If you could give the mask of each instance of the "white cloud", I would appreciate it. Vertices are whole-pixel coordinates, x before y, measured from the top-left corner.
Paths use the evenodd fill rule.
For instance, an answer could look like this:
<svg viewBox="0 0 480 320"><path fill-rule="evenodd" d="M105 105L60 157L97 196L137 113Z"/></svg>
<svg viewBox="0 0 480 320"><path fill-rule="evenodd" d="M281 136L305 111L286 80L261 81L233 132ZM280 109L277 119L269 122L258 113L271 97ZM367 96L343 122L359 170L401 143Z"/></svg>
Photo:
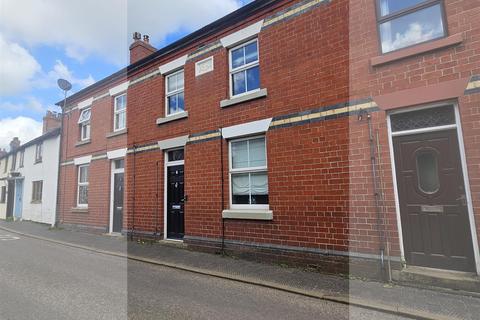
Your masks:
<svg viewBox="0 0 480 320"><path fill-rule="evenodd" d="M56 86L56 81L60 78L66 79L73 84L71 85L77 85L81 88L83 88L96 83L91 74L86 78L79 78L75 77L72 71L60 60L56 60L56 62L52 70L48 73L47 77L51 84L53 81L53 86Z"/></svg>
<svg viewBox="0 0 480 320"><path fill-rule="evenodd" d="M15 118L10 118L0 119L0 148L9 149L9 144L14 137L19 137L22 144L27 142L41 135L42 133L42 123L34 120L35 119L24 117L19 117Z"/></svg>
<svg viewBox="0 0 480 320"><path fill-rule="evenodd" d="M238 0L181 0L171 1L149 0L91 0L75 1L53 0L0 0L0 29L11 38L15 37L30 45L60 45L65 49L65 53L70 57L81 61L90 55L98 55L111 62L121 65L127 64L128 58L128 45L131 41L131 32L136 31L150 35L152 42L162 44L168 34L182 30L191 31L212 21L238 8L242 3Z"/></svg>
<svg viewBox="0 0 480 320"><path fill-rule="evenodd" d="M21 103L14 103L7 101L4 102L0 102L0 115L3 111L16 112L18 113L23 112L32 112L36 113L41 114L45 113L48 108L44 107L40 101L34 97L27 97L25 102Z"/></svg>
<svg viewBox="0 0 480 320"><path fill-rule="evenodd" d="M403 32L405 33L396 32L393 38L391 30L392 27L391 22L388 22L383 25L382 45L384 52L388 52L409 46L418 43L424 42L438 37L442 35L443 29L441 25L435 27L429 24L421 24L417 22L409 24L408 29Z"/></svg>
<svg viewBox="0 0 480 320"><path fill-rule="evenodd" d="M41 69L41 67L33 56L23 47L16 43L7 41L0 33L0 95L4 96L17 94L28 88L29 82Z"/></svg>

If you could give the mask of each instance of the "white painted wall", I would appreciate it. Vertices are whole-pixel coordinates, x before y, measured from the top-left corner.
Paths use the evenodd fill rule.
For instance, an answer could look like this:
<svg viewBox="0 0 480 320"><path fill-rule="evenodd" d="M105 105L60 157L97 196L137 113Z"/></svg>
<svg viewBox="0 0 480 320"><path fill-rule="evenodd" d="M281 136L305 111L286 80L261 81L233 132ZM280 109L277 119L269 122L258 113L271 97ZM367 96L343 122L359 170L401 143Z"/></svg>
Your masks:
<svg viewBox="0 0 480 320"><path fill-rule="evenodd" d="M18 170L24 178L23 202L22 219L54 225L57 199L57 190L59 151L60 135L43 141L43 153L42 162L35 164L35 145L29 147L25 149L24 167ZM43 180L43 191L41 203L32 203L32 182Z"/></svg>
<svg viewBox="0 0 480 320"><path fill-rule="evenodd" d="M20 152L17 156L16 172L20 172L20 178L23 178L23 195L22 220L27 220L54 225L56 208L57 194L58 168L60 135L43 140L43 145L42 162L35 164L35 156L36 144L25 148L24 163L24 167L19 169ZM32 203L32 191L33 181L39 181L43 180L43 186L42 199L41 203ZM0 219L6 219L6 204L0 204ZM3 172L3 167L0 167L0 178L7 176ZM0 186L6 185L7 181L0 181ZM10 173L10 163L12 159L10 155L8 173Z"/></svg>
<svg viewBox="0 0 480 320"><path fill-rule="evenodd" d="M0 160L0 193L1 191L1 187L4 186L8 187L8 184L6 180L1 180L2 178L6 178L8 174L10 171L11 156L9 156L8 159L8 163L9 167L8 168L7 173L4 173L4 168L5 162L7 158L4 158ZM6 219L6 202L4 203L0 203L0 219Z"/></svg>

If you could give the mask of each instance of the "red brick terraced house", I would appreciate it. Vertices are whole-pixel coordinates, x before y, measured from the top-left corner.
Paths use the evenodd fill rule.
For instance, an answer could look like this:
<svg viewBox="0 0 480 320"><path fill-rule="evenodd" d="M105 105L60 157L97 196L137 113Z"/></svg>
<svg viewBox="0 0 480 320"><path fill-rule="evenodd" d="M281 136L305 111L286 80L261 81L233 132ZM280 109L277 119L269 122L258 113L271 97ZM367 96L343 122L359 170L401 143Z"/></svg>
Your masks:
<svg viewBox="0 0 480 320"><path fill-rule="evenodd" d="M355 110L357 103L350 106L348 88L348 1L289 0L285 1L256 1L130 66L128 96L128 147L126 167L126 193L128 230L136 236L155 236L162 239L179 240L191 248L215 251L225 250L266 259L282 259L315 263L334 270L342 260L344 267L348 265L349 129L348 110ZM331 256L334 263L324 263L326 256Z"/></svg>
<svg viewBox="0 0 480 320"><path fill-rule="evenodd" d="M350 0L349 39L350 64L349 101L364 100L375 110L349 119L349 160L350 164L349 247L352 252L369 252L374 255L378 252L401 262L406 273L431 273L430 268L466 272L479 275L480 267L478 232L480 228L480 22L480 2L468 0L420 0L404 1L382 0Z"/></svg>
<svg viewBox="0 0 480 320"><path fill-rule="evenodd" d="M92 231L100 233L121 232L123 228L124 172L127 139L126 116L127 100L126 91L128 87L128 82L125 77L121 75L112 83L101 81L68 98L63 117L61 157L59 188L60 192L57 207L57 223L65 227ZM63 107L63 101L56 104Z"/></svg>
<svg viewBox="0 0 480 320"><path fill-rule="evenodd" d="M241 255L314 264L325 271L350 272L376 277L407 267L445 269L479 274L480 264L477 233L480 228L480 50L479 2L466 0L356 0L258 0L158 51L136 33L131 48L131 65L69 98L64 129L71 132L63 147L61 176L66 186L60 200L60 223L85 226L108 232L124 231L132 236L182 241L191 248L214 251L223 250ZM116 97L126 91L126 135L115 134ZM124 205L115 200L115 173L117 159L124 159L125 185ZM85 183L81 170L88 163L88 208L82 203ZM90 143L82 143L83 130L90 130ZM84 117L90 119L91 129L84 129Z"/></svg>

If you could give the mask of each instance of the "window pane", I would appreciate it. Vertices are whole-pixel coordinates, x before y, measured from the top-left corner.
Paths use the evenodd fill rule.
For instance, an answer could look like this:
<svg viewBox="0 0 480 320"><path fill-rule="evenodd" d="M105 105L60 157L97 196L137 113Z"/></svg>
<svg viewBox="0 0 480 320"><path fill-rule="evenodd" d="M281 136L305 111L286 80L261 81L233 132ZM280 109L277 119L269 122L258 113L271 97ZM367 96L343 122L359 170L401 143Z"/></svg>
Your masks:
<svg viewBox="0 0 480 320"><path fill-rule="evenodd" d="M249 174L248 173L244 174L232 174L232 204L250 204L250 193Z"/></svg>
<svg viewBox="0 0 480 320"><path fill-rule="evenodd" d="M232 69L234 69L240 67L245 64L244 49L244 47L242 47L235 50L233 50L231 56L232 54L231 60L232 58Z"/></svg>
<svg viewBox="0 0 480 320"><path fill-rule="evenodd" d="M440 5L435 5L398 18L381 24L380 28L382 47L382 51L385 53L416 44L431 40L444 36L444 30Z"/></svg>
<svg viewBox="0 0 480 320"><path fill-rule="evenodd" d="M184 88L184 72L182 71L183 72L179 72L176 77L177 77L177 89L181 89Z"/></svg>
<svg viewBox="0 0 480 320"><path fill-rule="evenodd" d="M231 146L232 156L232 167L233 169L244 168L248 167L248 141L246 140L244 141L232 142Z"/></svg>
<svg viewBox="0 0 480 320"><path fill-rule="evenodd" d="M116 97L116 103L115 108L116 110L114 111L120 111L125 109L126 107L126 95L124 95Z"/></svg>
<svg viewBox="0 0 480 320"><path fill-rule="evenodd" d="M171 92L177 89L176 80L176 75L172 75L167 77L167 92Z"/></svg>
<svg viewBox="0 0 480 320"><path fill-rule="evenodd" d="M91 116L91 109L86 109L82 110L80 115L78 123L81 123L89 121Z"/></svg>
<svg viewBox="0 0 480 320"><path fill-rule="evenodd" d="M115 130L117 130L124 129L126 125L126 113L124 112L122 112L115 115Z"/></svg>
<svg viewBox="0 0 480 320"><path fill-rule="evenodd" d="M417 170L419 186L420 190L426 193L434 193L438 191L440 184L439 179L437 159L437 154L433 151L422 151L417 154Z"/></svg>
<svg viewBox="0 0 480 320"><path fill-rule="evenodd" d="M241 71L232 75L233 79L232 78L233 88L233 95L237 95L243 93L247 92L246 91L245 75L246 71Z"/></svg>
<svg viewBox="0 0 480 320"><path fill-rule="evenodd" d="M79 186L78 203L81 204L88 204L88 186Z"/></svg>
<svg viewBox="0 0 480 320"><path fill-rule="evenodd" d="M175 150L168 152L168 161L179 161L184 160L184 149L177 149L179 150Z"/></svg>
<svg viewBox="0 0 480 320"><path fill-rule="evenodd" d="M380 0L380 10L381 16L386 16L386 15L394 13L400 10L414 6L421 3L426 2L426 0L400 0L402 1L396 0Z"/></svg>
<svg viewBox="0 0 480 320"><path fill-rule="evenodd" d="M251 204L268 204L268 177L266 171L261 173L252 173L250 178L251 184Z"/></svg>
<svg viewBox="0 0 480 320"><path fill-rule="evenodd" d="M254 62L258 60L258 51L257 42L255 41L245 46L245 62L246 64Z"/></svg>
<svg viewBox="0 0 480 320"><path fill-rule="evenodd" d="M265 138L257 138L259 139L255 139L249 140L249 167L257 167L266 166Z"/></svg>
<svg viewBox="0 0 480 320"><path fill-rule="evenodd" d="M124 160L122 159L118 160L115 160L115 169L120 169L124 168Z"/></svg>
<svg viewBox="0 0 480 320"><path fill-rule="evenodd" d="M251 68L246 71L247 73L247 91L250 91L258 89L260 86L259 71L259 67L257 66L252 68Z"/></svg>
<svg viewBox="0 0 480 320"><path fill-rule="evenodd" d="M391 115L391 122L392 132L404 131L425 128L441 126L455 124L455 114L452 106L447 106L445 107L424 109L416 111L394 114Z"/></svg>
<svg viewBox="0 0 480 320"><path fill-rule="evenodd" d="M172 95L174 96L170 96L167 98L168 102L168 114L172 114L177 112L177 95Z"/></svg>
<svg viewBox="0 0 480 320"><path fill-rule="evenodd" d="M87 183L88 181L88 171L89 167L87 166L82 166L84 167L80 167L79 172L79 182L82 183Z"/></svg>
<svg viewBox="0 0 480 320"><path fill-rule="evenodd" d="M184 111L184 93L182 92L177 95L177 112L181 112Z"/></svg>

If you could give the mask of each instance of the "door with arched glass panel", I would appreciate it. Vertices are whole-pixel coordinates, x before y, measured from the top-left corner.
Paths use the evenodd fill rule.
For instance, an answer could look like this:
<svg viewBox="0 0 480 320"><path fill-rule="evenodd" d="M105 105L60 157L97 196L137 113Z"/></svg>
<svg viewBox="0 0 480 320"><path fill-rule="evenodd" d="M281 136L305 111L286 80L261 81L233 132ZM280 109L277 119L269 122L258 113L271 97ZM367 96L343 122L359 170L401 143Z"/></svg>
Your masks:
<svg viewBox="0 0 480 320"><path fill-rule="evenodd" d="M419 266L462 271L474 271L474 259L465 188L453 106L439 108L427 109L390 116L392 131L400 211L405 253L407 264Z"/></svg>

